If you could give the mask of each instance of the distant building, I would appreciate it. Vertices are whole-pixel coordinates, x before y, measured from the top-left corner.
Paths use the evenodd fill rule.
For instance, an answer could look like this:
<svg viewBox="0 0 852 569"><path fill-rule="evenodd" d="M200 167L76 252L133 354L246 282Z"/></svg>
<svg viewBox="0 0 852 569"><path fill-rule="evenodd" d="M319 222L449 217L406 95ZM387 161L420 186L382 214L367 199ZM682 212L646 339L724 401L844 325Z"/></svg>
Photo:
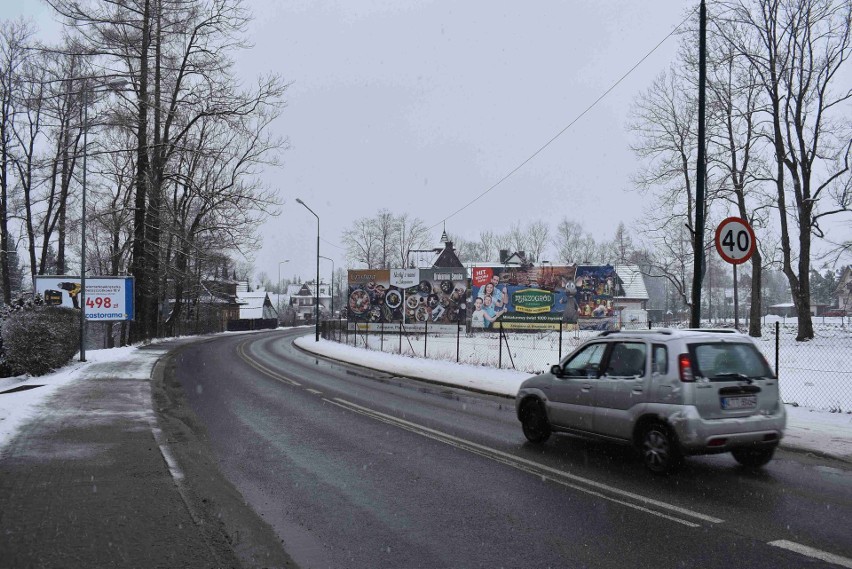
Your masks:
<svg viewBox="0 0 852 569"><path fill-rule="evenodd" d="M277 319L277 312L268 295L265 291L249 292L242 292L238 291L236 296L239 307L239 319L244 320L269 319Z"/></svg>
<svg viewBox="0 0 852 569"><path fill-rule="evenodd" d="M317 301L317 289L315 281L309 281L302 284L293 284L288 286L287 295L290 300L290 305L296 310L296 324L314 321L316 299ZM327 317L331 311L331 288L329 284L320 281L319 286L320 318Z"/></svg>
<svg viewBox="0 0 852 569"><path fill-rule="evenodd" d="M452 243L447 237L446 232L443 232L441 240L443 245L432 249L412 250L408 251L407 260L407 268L463 268L464 264L459 260Z"/></svg>

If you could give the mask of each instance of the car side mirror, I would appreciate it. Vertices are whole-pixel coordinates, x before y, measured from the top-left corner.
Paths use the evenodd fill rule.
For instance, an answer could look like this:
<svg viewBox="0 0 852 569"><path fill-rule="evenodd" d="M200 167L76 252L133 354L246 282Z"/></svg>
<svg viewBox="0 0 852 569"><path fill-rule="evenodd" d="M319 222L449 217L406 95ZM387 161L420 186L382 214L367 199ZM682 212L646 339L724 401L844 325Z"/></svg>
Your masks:
<svg viewBox="0 0 852 569"><path fill-rule="evenodd" d="M554 376L560 378L563 376L563 370L561 366L557 365L553 365L550 370L550 373Z"/></svg>

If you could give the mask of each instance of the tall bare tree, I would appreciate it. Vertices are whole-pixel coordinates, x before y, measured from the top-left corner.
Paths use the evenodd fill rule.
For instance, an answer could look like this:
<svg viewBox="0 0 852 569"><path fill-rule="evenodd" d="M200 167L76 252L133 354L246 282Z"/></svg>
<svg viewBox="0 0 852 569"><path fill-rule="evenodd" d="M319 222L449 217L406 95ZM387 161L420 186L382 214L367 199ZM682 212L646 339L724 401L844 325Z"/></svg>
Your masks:
<svg viewBox="0 0 852 569"><path fill-rule="evenodd" d="M773 150L775 190L781 235L782 269L788 280L798 315L798 340L808 340L814 337L810 308L810 275L813 238L825 236L820 224L823 219L852 209L852 197L848 191L852 142L852 123L849 119L848 106L852 91L842 80L841 70L850 56L850 27L852 20L852 3L848 0L742 0L724 3L724 15L729 31L726 37L739 54L747 59L762 89L768 120L763 133L771 143Z"/></svg>

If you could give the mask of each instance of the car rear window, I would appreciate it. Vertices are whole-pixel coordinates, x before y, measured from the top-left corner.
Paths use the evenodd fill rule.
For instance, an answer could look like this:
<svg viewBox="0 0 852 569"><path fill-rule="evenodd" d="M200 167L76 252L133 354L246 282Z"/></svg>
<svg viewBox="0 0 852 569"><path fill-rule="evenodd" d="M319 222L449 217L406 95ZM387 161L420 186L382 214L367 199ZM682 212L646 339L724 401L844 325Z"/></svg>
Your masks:
<svg viewBox="0 0 852 569"><path fill-rule="evenodd" d="M763 356L754 345L747 343L708 343L689 345L696 376L707 378L714 381L729 381L745 377L750 378L773 378L774 374Z"/></svg>

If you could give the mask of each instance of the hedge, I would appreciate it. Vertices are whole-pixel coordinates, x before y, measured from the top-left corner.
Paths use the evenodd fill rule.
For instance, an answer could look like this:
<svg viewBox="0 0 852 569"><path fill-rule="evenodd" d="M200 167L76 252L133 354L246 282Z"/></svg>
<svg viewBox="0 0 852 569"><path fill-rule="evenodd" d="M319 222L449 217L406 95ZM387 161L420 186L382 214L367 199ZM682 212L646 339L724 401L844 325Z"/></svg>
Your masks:
<svg viewBox="0 0 852 569"><path fill-rule="evenodd" d="M7 371L14 375L26 373L36 376L45 374L66 364L79 349L80 329L80 311L69 308L46 306L35 306L26 310L13 311L5 315L2 322L2 346L4 363Z"/></svg>

